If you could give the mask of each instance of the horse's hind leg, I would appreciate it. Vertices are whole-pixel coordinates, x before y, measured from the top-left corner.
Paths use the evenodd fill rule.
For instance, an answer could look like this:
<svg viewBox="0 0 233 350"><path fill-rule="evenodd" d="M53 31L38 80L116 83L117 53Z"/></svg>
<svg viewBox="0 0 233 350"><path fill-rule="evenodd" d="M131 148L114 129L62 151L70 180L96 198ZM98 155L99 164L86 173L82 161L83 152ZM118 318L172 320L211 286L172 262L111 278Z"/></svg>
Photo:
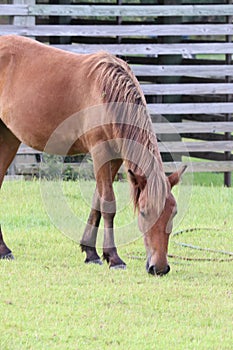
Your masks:
<svg viewBox="0 0 233 350"><path fill-rule="evenodd" d="M20 144L20 142L11 132L0 119L0 187L1 187L4 177L4 176L16 153ZM6 246L5 241L4 243L2 232L0 226L0 259L13 259L13 256L10 249Z"/></svg>

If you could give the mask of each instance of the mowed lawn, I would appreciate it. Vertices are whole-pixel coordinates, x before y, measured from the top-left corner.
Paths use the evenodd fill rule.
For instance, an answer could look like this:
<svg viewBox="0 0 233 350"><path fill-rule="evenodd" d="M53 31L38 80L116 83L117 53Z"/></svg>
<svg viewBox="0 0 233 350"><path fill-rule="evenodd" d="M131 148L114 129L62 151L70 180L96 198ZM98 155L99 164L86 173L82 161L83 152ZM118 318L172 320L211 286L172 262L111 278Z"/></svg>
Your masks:
<svg viewBox="0 0 233 350"><path fill-rule="evenodd" d="M86 265L78 244L90 207L88 203L94 186L93 182L70 182L61 184L65 202L71 209L71 215L77 219L76 237L72 231L72 239L61 233L51 221L46 213L41 194L46 189L37 181L4 182L1 193L1 223L6 241L15 255L15 261L0 261L0 349L24 350L28 349L95 350L102 349L176 350L180 349L217 350L232 349L233 339L233 261L218 261L230 256L191 249L177 245L174 241L217 250L233 251L232 235L233 231L233 189L228 189L221 186L206 186L182 184L175 191L180 212L174 227L174 231L190 228L201 229L170 238L169 254L190 258L213 259L213 261L195 261L170 258L171 273L162 278L150 276L145 272L145 252L129 197L128 183L115 183L119 212L116 218L117 234L119 238L119 254L127 264L127 271L113 271L108 269L106 263L102 266ZM51 195L55 196L48 209L52 206L60 208L61 221L68 222L69 218L64 215L61 204L57 199L51 187Z"/></svg>

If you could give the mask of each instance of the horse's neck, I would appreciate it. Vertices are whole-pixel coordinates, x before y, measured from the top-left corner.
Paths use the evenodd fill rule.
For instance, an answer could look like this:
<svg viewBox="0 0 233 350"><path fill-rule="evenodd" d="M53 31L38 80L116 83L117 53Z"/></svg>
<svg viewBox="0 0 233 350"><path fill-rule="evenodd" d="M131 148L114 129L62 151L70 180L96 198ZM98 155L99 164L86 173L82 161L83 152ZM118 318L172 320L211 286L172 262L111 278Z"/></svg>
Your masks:
<svg viewBox="0 0 233 350"><path fill-rule="evenodd" d="M129 125L120 129L119 134L121 140L121 156L125 163L126 167L136 173L141 175L143 174L147 176L152 172L163 171L162 160L158 148L156 137L152 129L146 130L141 128Z"/></svg>

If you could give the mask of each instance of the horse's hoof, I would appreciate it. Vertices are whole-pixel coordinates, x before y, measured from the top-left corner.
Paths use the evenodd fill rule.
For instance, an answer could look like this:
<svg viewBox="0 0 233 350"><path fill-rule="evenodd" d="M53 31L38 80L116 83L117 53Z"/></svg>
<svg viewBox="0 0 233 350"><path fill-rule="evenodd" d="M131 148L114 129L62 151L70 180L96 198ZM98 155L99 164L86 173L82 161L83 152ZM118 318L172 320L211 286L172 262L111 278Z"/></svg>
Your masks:
<svg viewBox="0 0 233 350"><path fill-rule="evenodd" d="M118 269L126 270L126 265L124 264L118 264L120 265L115 265L108 267L111 269L117 270Z"/></svg>
<svg viewBox="0 0 233 350"><path fill-rule="evenodd" d="M101 259L96 259L92 260L87 260L86 259L85 264L92 264L103 265L103 263Z"/></svg>
<svg viewBox="0 0 233 350"><path fill-rule="evenodd" d="M12 253L11 252L2 256L0 256L0 259L9 260L14 260L14 257Z"/></svg>

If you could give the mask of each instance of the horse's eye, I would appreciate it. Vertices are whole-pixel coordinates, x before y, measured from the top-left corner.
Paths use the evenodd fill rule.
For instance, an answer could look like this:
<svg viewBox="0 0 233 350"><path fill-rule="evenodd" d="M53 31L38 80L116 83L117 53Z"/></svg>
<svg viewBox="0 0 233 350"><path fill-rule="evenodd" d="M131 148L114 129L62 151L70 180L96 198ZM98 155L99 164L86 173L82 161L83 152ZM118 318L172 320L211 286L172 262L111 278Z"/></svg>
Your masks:
<svg viewBox="0 0 233 350"><path fill-rule="evenodd" d="M145 218L145 212L142 210L140 210L140 213L143 218Z"/></svg>

